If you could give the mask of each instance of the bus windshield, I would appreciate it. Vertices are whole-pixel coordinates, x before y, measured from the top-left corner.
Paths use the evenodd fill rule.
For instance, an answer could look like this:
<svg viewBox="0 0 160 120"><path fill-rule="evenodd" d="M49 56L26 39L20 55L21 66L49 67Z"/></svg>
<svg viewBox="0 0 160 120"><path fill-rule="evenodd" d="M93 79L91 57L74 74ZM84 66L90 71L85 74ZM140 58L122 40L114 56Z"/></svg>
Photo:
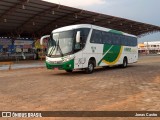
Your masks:
<svg viewBox="0 0 160 120"><path fill-rule="evenodd" d="M89 33L89 30L91 29L87 28L79 28L81 29L77 29L65 31L52 33L48 42L47 56L50 57L62 57L62 56L71 54L80 50L84 47ZM76 35L77 31L80 31L81 33L81 38L80 47L77 47L76 40Z"/></svg>
<svg viewBox="0 0 160 120"><path fill-rule="evenodd" d="M51 36L49 41L48 42L48 54L47 56L53 57L57 56L61 56L71 53L73 51L74 35L74 31L72 30L68 31L66 31L57 33L53 33Z"/></svg>

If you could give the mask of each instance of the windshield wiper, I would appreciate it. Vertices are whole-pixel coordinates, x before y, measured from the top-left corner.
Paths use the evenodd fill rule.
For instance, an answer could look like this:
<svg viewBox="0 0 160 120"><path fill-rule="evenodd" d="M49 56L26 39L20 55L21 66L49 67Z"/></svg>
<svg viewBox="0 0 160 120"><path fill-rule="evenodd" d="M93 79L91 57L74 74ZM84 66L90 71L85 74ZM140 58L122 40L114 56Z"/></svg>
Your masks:
<svg viewBox="0 0 160 120"><path fill-rule="evenodd" d="M56 53L55 51L56 54L58 50L63 58L63 56L64 56L62 51L59 45L59 41L58 39L56 44L55 42L56 46L53 48L52 46L50 53L49 52L48 56L51 57L55 49L56 49Z"/></svg>
<svg viewBox="0 0 160 120"><path fill-rule="evenodd" d="M48 56L51 57L55 49L56 49L55 55L56 54L58 50L62 57L64 56L61 48L60 49L59 41L59 37L57 40L57 44L56 42L53 38L53 34L52 33L50 37L52 41L53 40L55 43L55 47L52 47L50 52L49 52Z"/></svg>
<svg viewBox="0 0 160 120"><path fill-rule="evenodd" d="M59 49L61 55L63 58L63 53L59 45L59 39L57 45L57 46Z"/></svg>
<svg viewBox="0 0 160 120"><path fill-rule="evenodd" d="M50 57L53 53L54 49L55 51L56 46L53 48L52 46L51 50L48 55Z"/></svg>
<svg viewBox="0 0 160 120"><path fill-rule="evenodd" d="M52 33L50 36L51 43L53 39L55 43L55 47L52 47L51 50L48 55L49 57L53 54L53 50L54 51L56 47L56 43L52 36L54 35Z"/></svg>

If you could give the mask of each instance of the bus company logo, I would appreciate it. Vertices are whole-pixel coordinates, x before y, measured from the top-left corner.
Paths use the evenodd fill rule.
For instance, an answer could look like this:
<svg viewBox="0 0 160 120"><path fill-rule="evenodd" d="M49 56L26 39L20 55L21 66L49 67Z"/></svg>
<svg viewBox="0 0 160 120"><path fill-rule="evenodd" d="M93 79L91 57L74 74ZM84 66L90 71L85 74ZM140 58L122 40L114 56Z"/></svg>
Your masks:
<svg viewBox="0 0 160 120"><path fill-rule="evenodd" d="M131 52L131 48L124 48L125 51L130 52Z"/></svg>
<svg viewBox="0 0 160 120"><path fill-rule="evenodd" d="M11 112L2 112L2 117L8 118L13 116L12 115Z"/></svg>
<svg viewBox="0 0 160 120"><path fill-rule="evenodd" d="M95 52L96 48L97 47L92 46L91 48L93 53Z"/></svg>

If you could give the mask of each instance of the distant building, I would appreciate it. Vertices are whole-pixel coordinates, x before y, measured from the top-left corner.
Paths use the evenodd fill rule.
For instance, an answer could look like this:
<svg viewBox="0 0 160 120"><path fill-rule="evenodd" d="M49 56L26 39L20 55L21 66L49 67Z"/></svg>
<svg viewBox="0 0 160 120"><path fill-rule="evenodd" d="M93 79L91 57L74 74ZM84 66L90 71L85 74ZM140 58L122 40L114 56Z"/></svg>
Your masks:
<svg viewBox="0 0 160 120"><path fill-rule="evenodd" d="M160 52L160 41L154 41L150 42L146 42L138 44L138 47L139 53L150 54L155 54L159 52Z"/></svg>

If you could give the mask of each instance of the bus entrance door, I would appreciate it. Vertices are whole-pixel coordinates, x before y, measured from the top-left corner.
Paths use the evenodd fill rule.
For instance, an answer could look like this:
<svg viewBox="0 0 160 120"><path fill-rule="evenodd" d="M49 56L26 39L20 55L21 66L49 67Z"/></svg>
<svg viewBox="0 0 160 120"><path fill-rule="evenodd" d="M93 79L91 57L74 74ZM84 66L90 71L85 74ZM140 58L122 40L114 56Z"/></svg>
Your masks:
<svg viewBox="0 0 160 120"><path fill-rule="evenodd" d="M78 69L83 67L83 60L82 51L77 53L76 52L75 61L75 69Z"/></svg>

